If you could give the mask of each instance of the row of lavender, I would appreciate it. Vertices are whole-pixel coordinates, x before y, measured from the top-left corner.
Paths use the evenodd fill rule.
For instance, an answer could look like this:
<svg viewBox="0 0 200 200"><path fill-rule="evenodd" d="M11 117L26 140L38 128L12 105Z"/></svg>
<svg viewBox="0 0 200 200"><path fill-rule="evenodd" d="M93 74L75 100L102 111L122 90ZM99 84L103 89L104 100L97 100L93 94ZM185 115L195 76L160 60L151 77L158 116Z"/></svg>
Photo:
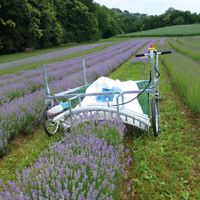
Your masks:
<svg viewBox="0 0 200 200"><path fill-rule="evenodd" d="M27 64L34 62L36 62L49 59L56 58L68 55L82 51L84 51L98 47L105 45L108 45L112 43L113 42L106 42L102 43L90 44L85 45L77 46L69 48L67 48L60 50L57 49L57 51L33 56L20 59L19 60L11 61L4 63L0 63L0 69L9 68L10 68L22 65Z"/></svg>
<svg viewBox="0 0 200 200"><path fill-rule="evenodd" d="M143 39L142 40L132 41L126 42L115 46L101 52L70 60L56 64L55 68L53 64L49 66L49 74L55 72L55 79L52 74L51 77L50 88L55 92L66 90L66 89L78 86L83 81L82 70L82 65L81 63L83 58L86 59L88 67L87 71L87 75L90 82L94 81L98 76L104 76L116 68L135 53L139 47L145 44L149 40ZM31 93L25 94L21 97L8 102L3 104L0 108L0 154L4 154L9 140L21 132L27 133L31 131L40 123L41 117L41 113L43 109L44 105L45 91L43 87ZM20 78L25 78L31 76L30 72L21 72ZM31 71L37 79L41 73L41 69ZM18 81L20 84L20 80L16 80L16 85ZM72 70L67 72L66 73L67 69ZM59 70L60 67L63 70ZM12 77L16 78L15 76Z"/></svg>
<svg viewBox="0 0 200 200"><path fill-rule="evenodd" d="M124 132L124 126L121 120L105 122L101 122L100 126L96 127L95 122L95 115L90 120L90 124L85 124L81 127L75 127L75 130L65 138L63 142L52 148L47 149L47 151L42 153L38 160L34 163L32 167L23 169L19 172L17 172L17 181L10 181L6 184L0 180L0 200L34 200L41 199L45 200L54 199L89 200L99 199L102 200L120 199L119 181L122 176L126 176L125 166L127 166L131 160L130 156L126 156L128 152L122 145L122 135Z"/></svg>
<svg viewBox="0 0 200 200"><path fill-rule="evenodd" d="M93 59L93 57L101 56L101 57L105 56L108 57L110 53L116 52L120 52L124 50L124 47L126 50L126 46L124 45L129 45L129 42L124 42L122 43L116 44L110 47L111 48L106 48L105 50L91 54L82 56L77 58L63 61L62 62L58 62L51 64L48 65L49 71L55 71L63 67L67 67L71 65L75 64L84 58L89 60L92 59ZM31 81L34 77L41 75L41 70L42 69L38 68L33 70L26 70L17 72L19 73L6 75L0 77L0 86L7 85L14 82L18 82L20 81L27 80ZM134 42L135 43L133 40L132 43ZM104 59L103 57L102 59Z"/></svg>
<svg viewBox="0 0 200 200"><path fill-rule="evenodd" d="M0 105L4 105L3 104L25 95L30 94L44 86L43 83L42 71L39 67L38 69L19 72L17 75L13 75L9 77L5 76L0 77L1 90L0 91ZM87 60L87 66L90 67L95 64L103 62L108 59L112 57L122 53L126 51L138 42L126 42L119 44L115 45L101 52L96 53L78 58L65 61L52 64L47 67L49 71L48 75L51 81L54 80L61 79L82 69L81 63L83 58Z"/></svg>

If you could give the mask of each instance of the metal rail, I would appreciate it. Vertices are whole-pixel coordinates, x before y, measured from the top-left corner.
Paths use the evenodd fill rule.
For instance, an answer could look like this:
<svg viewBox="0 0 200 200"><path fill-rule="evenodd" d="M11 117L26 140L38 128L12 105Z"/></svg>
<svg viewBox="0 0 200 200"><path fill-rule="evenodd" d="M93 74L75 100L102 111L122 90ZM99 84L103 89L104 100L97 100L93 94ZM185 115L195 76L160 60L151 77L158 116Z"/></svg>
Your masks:
<svg viewBox="0 0 200 200"><path fill-rule="evenodd" d="M119 110L119 113L115 108L104 106L85 106L83 107L75 108L64 112L53 118L53 121L57 123L64 123L66 127L64 128L67 128L71 127L73 123L82 123L89 120L89 117L95 115L96 118L97 116L97 120L109 120L112 118L117 117L121 118L124 123L132 125L144 130L148 130L148 129L150 125L150 121L148 115L135 113L128 110L124 109Z"/></svg>

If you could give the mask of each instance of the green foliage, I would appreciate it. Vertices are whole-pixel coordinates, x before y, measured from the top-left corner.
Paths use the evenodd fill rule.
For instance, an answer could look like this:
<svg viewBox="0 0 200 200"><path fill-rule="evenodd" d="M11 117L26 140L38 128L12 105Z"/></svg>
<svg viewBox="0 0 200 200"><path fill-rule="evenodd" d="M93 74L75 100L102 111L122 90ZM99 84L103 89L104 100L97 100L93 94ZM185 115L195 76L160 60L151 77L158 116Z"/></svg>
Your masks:
<svg viewBox="0 0 200 200"><path fill-rule="evenodd" d="M57 20L55 8L53 2L50 0L41 1L39 0L35 0L31 2L33 3L32 4L35 8L35 9L39 10L40 14L39 20L40 22L40 27L42 30L42 34L38 41L37 42L36 47L45 47L54 46L62 43L63 35L63 29L59 21Z"/></svg>
<svg viewBox="0 0 200 200"><path fill-rule="evenodd" d="M177 10L173 8L169 8L165 13L161 15L151 16L145 18L144 23L143 30L155 29L156 28L169 26L183 24L189 24L200 23L200 15L196 14L197 13L192 13L188 11L183 11Z"/></svg>
<svg viewBox="0 0 200 200"><path fill-rule="evenodd" d="M90 40L93 40L97 38L97 31L98 33L97 26L97 21L93 13L89 12L88 8L82 3L78 1L74 0L75 1L66 1L65 3L66 21L65 19L62 23L65 28L65 30L69 29L71 31L67 31L66 34L66 40L69 41L74 41L78 42Z"/></svg>
<svg viewBox="0 0 200 200"><path fill-rule="evenodd" d="M108 38L116 35L152 29L155 28L181 24L187 24L200 23L200 15L186 11L181 11L170 8L162 15L150 16L144 14L134 13L130 13L127 11L122 11L118 8L110 9L104 6L101 6L92 0L30 0L1 0L0 5L0 54L12 53L31 49L56 46L71 42L80 42L92 40L96 40L100 38ZM189 31L189 34L199 34L198 30L194 32ZM136 35L141 35L140 33L136 33ZM184 35L186 32L180 33Z"/></svg>
<svg viewBox="0 0 200 200"><path fill-rule="evenodd" d="M181 16L179 16L173 20L173 24L177 25L184 24L184 18Z"/></svg>
<svg viewBox="0 0 200 200"><path fill-rule="evenodd" d="M1 22L4 22L0 23L0 27L1 33L0 31L1 51L2 53L9 51L13 52L17 51L22 50L25 48L26 44L26 38L30 37L31 33L28 30L28 23L26 22L30 21L31 10L27 1L28 0L17 0L9 1L3 0L1 1L0 14ZM35 23L37 24L37 20Z"/></svg>
<svg viewBox="0 0 200 200"><path fill-rule="evenodd" d="M100 32L99 31L99 36L104 38L108 38L117 34L122 33L122 26L121 28L122 23L117 15L118 14L116 14L104 6L100 7L98 7L96 12L99 24L99 28Z"/></svg>

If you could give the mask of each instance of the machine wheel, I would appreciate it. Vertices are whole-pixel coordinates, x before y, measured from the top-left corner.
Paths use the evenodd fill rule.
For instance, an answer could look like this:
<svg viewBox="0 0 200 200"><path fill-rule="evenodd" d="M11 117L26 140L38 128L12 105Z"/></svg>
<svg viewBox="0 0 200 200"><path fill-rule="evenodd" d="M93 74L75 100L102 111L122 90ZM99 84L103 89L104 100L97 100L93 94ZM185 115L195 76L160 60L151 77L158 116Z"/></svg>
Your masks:
<svg viewBox="0 0 200 200"><path fill-rule="evenodd" d="M157 137L159 133L159 115L158 100L154 98L151 100L151 106L152 122L153 132L155 137Z"/></svg>
<svg viewBox="0 0 200 200"><path fill-rule="evenodd" d="M56 134L59 130L60 126L61 125L52 121L52 118L47 115L47 111L53 106L49 104L48 103L45 107L43 114L42 125L45 132L48 136L52 136Z"/></svg>

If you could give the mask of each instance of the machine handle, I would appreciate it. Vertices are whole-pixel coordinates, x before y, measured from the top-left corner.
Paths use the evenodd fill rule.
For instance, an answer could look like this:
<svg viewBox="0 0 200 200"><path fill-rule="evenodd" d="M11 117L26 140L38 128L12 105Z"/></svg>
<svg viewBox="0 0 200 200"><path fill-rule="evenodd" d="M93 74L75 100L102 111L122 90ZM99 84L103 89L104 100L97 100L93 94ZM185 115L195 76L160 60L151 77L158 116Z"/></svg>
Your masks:
<svg viewBox="0 0 200 200"><path fill-rule="evenodd" d="M135 57L144 57L146 55L144 54L136 54Z"/></svg>
<svg viewBox="0 0 200 200"><path fill-rule="evenodd" d="M171 54L173 52L171 51L161 51L161 54Z"/></svg>
<svg viewBox="0 0 200 200"><path fill-rule="evenodd" d="M173 52L171 51L162 51L158 52L158 54L171 54ZM135 57L143 57L149 55L147 54L136 54ZM156 52L155 51L155 53L156 53Z"/></svg>

